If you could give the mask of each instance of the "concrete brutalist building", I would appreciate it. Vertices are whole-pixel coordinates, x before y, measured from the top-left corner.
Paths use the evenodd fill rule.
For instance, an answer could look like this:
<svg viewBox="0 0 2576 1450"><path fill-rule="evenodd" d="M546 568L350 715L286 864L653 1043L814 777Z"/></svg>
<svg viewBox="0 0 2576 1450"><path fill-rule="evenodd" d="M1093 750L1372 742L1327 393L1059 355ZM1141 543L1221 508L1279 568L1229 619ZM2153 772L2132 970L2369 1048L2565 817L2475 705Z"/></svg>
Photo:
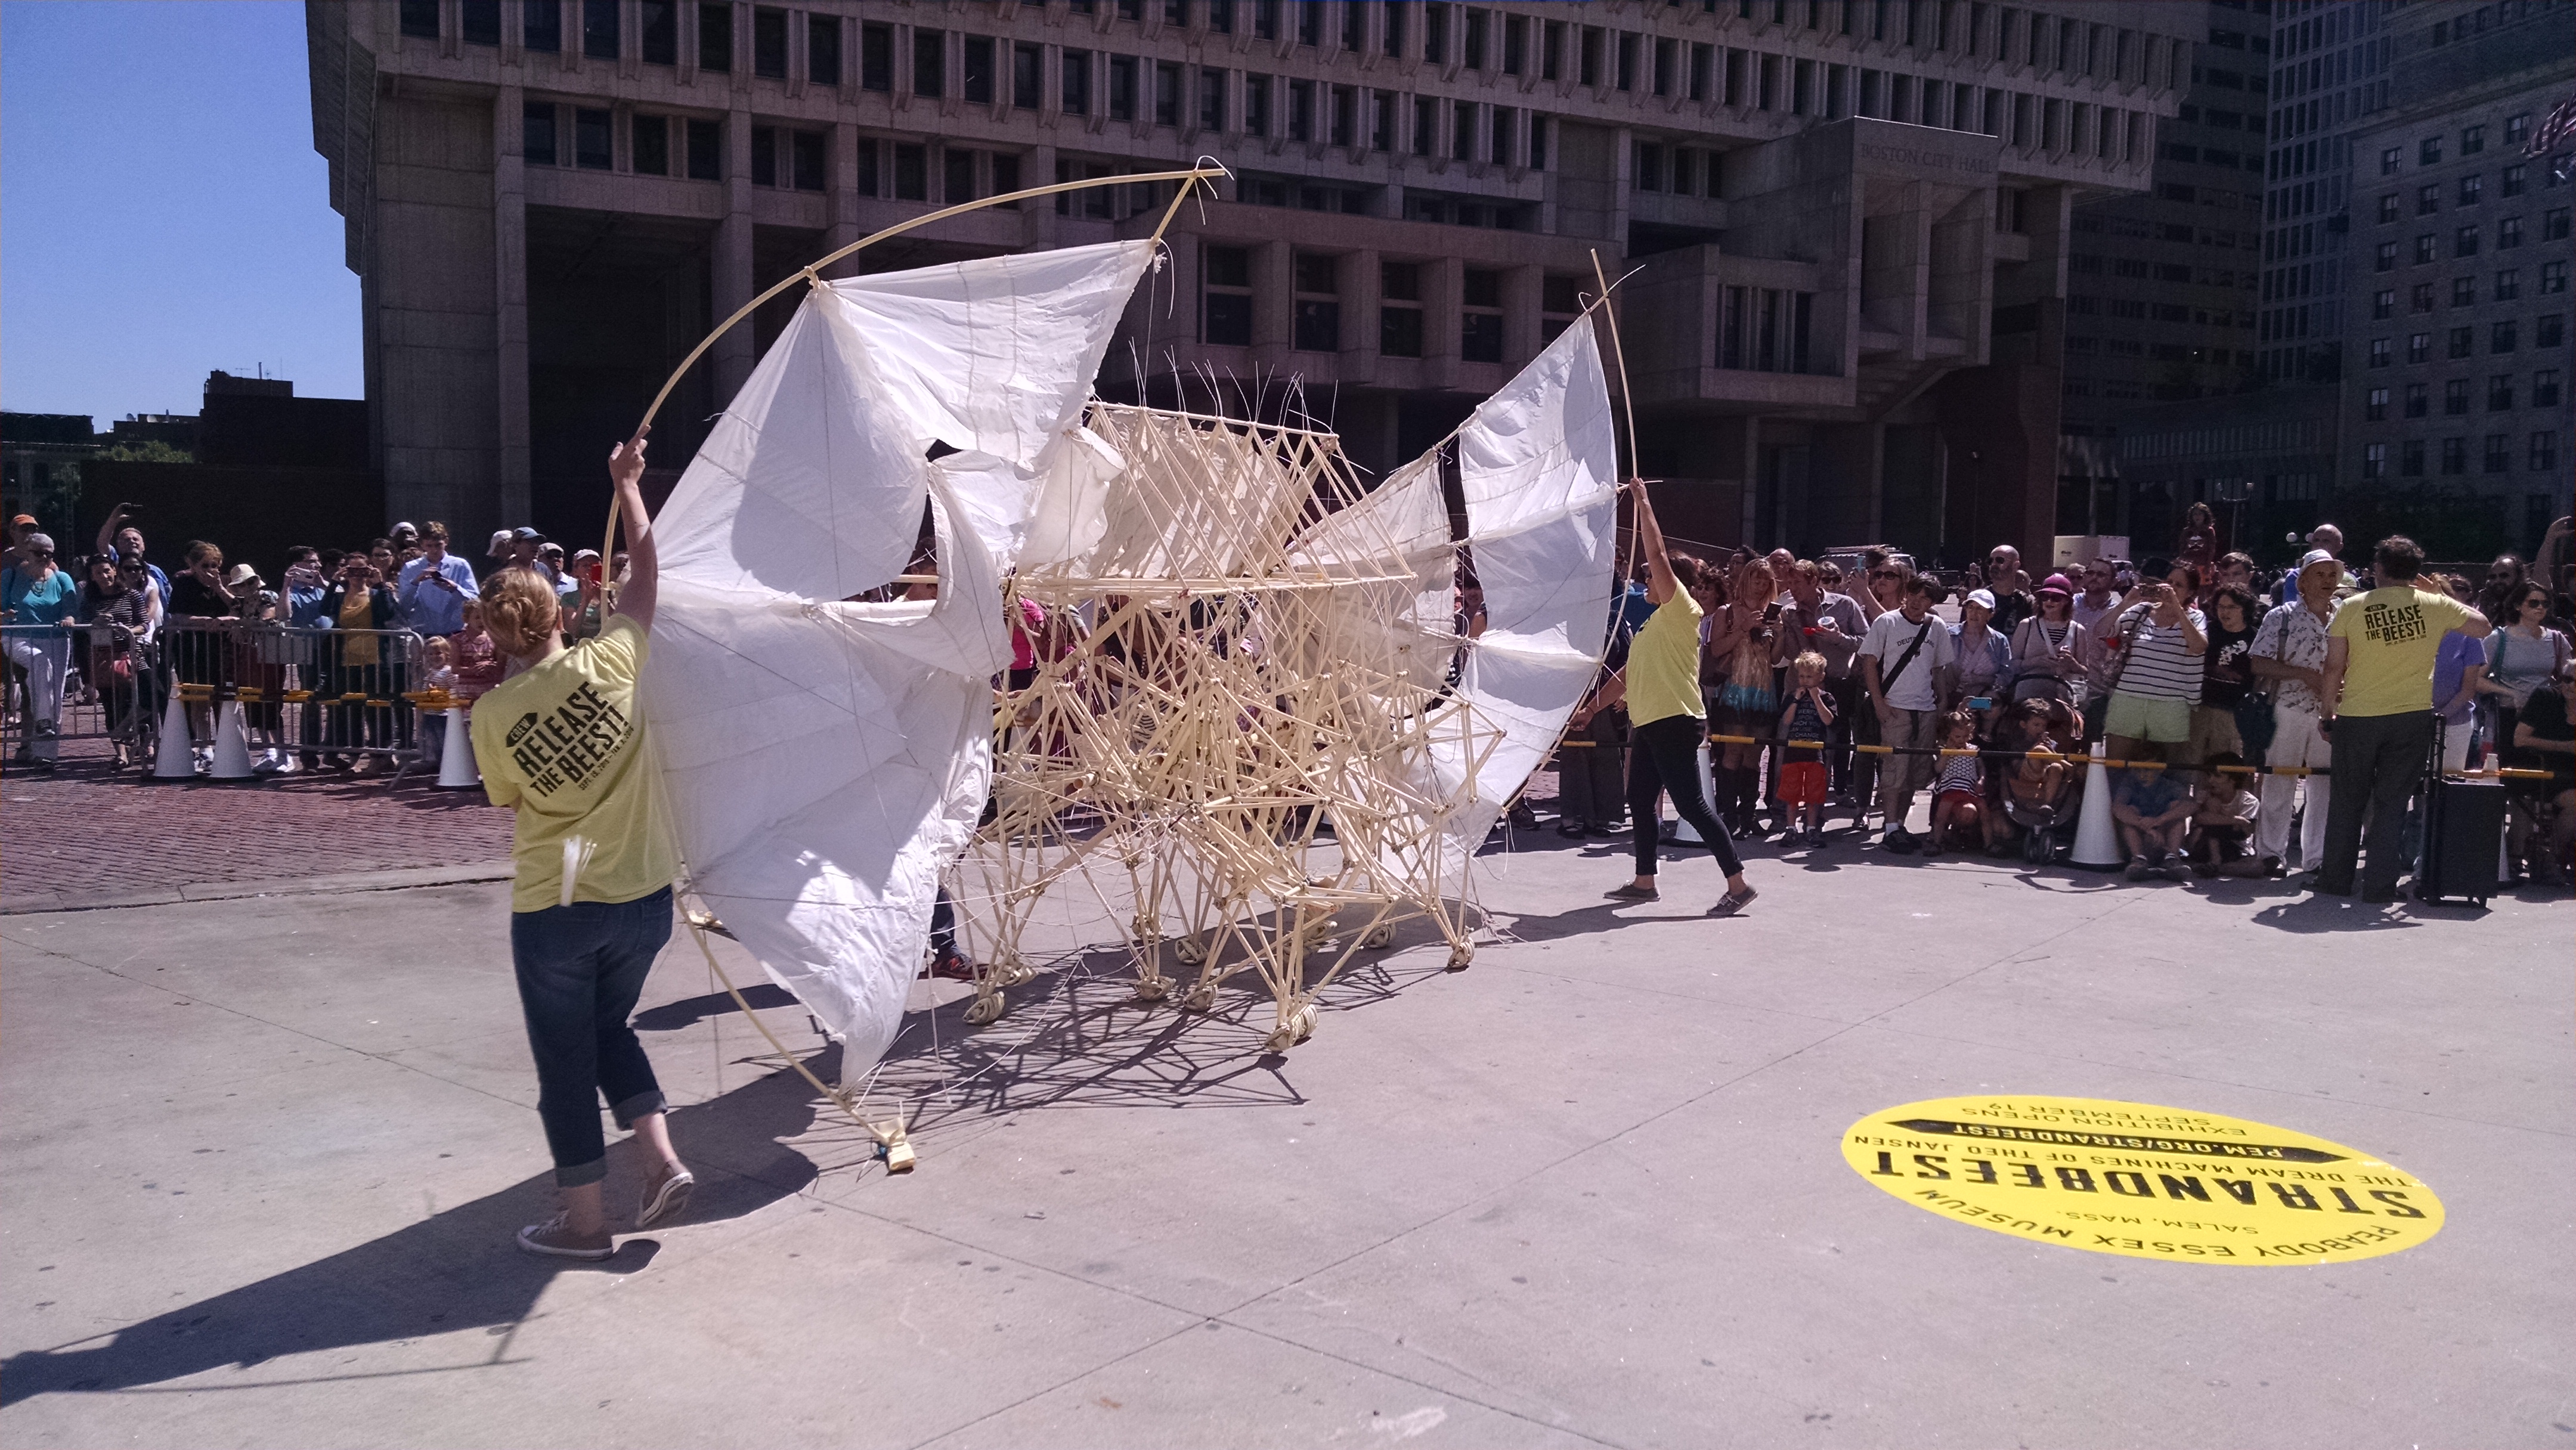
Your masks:
<svg viewBox="0 0 2576 1450"><path fill-rule="evenodd" d="M1600 263L1625 282L1622 315L1645 473L1663 479L1674 532L1714 543L1785 540L1803 550L1878 539L1959 559L2001 539L2044 548L2057 516L2060 370L2070 213L2082 199L2142 190L2208 27L2202 6L2137 3L1980 4L1957 0L1710 0L1572 5L1250 0L741 4L640 0L311 0L307 10L316 137L363 289L371 429L393 516L446 518L466 535L508 521L583 536L605 515L604 452L712 323L834 247L944 204L1058 180L1164 170L1209 155L1235 171L1220 200L1187 206L1099 384L1107 396L1305 411L1338 427L1357 463L1379 471L1435 440L1575 315ZM1150 233L1169 189L1132 184L945 220L854 258L867 271ZM792 291L718 344L662 413L655 458L676 470L794 306Z"/></svg>

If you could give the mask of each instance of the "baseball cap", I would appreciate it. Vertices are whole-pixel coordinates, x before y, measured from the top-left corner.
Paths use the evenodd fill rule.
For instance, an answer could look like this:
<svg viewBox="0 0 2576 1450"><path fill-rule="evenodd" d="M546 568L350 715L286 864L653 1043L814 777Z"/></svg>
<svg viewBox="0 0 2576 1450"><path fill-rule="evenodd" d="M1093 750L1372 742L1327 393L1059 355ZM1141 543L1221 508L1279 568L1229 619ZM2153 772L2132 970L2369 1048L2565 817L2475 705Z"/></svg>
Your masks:
<svg viewBox="0 0 2576 1450"><path fill-rule="evenodd" d="M487 550L487 557L501 557L511 552L512 534L509 529L498 529L492 534Z"/></svg>
<svg viewBox="0 0 2576 1450"><path fill-rule="evenodd" d="M2035 592L2042 595L2053 593L2071 597L2074 591L2070 579L2062 573L2053 573L2044 580Z"/></svg>
<svg viewBox="0 0 2576 1450"><path fill-rule="evenodd" d="M1983 588L1967 592L1962 602L1976 604L1986 608L1991 612L1996 606L1996 599L1992 592Z"/></svg>
<svg viewBox="0 0 2576 1450"><path fill-rule="evenodd" d="M13 527L20 524L35 525L40 521L32 515L23 513L13 517L10 523Z"/></svg>

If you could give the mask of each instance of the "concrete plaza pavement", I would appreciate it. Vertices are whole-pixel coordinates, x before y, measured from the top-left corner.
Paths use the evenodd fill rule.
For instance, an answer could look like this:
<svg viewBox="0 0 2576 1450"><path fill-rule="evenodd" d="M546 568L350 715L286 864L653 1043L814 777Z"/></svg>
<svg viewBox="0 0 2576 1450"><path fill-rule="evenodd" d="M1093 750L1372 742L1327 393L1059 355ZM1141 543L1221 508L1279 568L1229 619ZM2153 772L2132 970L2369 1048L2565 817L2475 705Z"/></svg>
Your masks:
<svg viewBox="0 0 2576 1450"><path fill-rule="evenodd" d="M0 1439L13 1446L546 1446L1889 1445L2576 1445L2576 1171L2569 901L2505 895L2486 913L2317 901L2265 882L2146 886L1978 860L1889 859L1847 845L1813 860L1756 859L1751 916L1704 919L1718 882L1704 855L1668 864L1663 904L1613 908L1625 850L1544 839L1486 875L1499 934L1462 974L1416 929L1330 994L1317 1036L1282 1058L1263 1054L1267 1008L1199 1018L1133 1008L1105 959L1074 959L1015 992L1012 1015L977 1034L947 1005L914 1016L886 1081L926 1091L916 1173L887 1177L869 1139L774 1064L683 936L658 966L639 1019L703 1187L687 1222L628 1240L606 1266L552 1266L509 1247L552 1197L507 957L505 883L222 900L0 918L7 1034L0 1060ZM1908 1207L1841 1162L1840 1134L1865 1112L1981 1090L2122 1099L2246 1117L2354 1145L2430 1182L2449 1215L2431 1243L2384 1258L2290 1269L2175 1265L2030 1244ZM828 1075L835 1055L772 987L762 1015ZM611 1206L630 1206L637 1164L612 1149Z"/></svg>

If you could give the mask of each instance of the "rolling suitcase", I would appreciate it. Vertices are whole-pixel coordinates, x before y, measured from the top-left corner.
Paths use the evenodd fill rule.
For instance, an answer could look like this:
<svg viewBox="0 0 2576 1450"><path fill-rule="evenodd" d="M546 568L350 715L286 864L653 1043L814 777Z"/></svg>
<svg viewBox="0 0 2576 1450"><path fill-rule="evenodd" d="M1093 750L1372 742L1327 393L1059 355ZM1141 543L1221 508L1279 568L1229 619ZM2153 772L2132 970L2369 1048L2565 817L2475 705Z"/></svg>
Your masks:
<svg viewBox="0 0 2576 1450"><path fill-rule="evenodd" d="M2499 868L2506 824L2508 790L2500 781L2445 779L2440 771L2441 749L2438 729L2427 787L2423 849L2416 876L2416 896L2429 904L2459 900L2483 909L2499 887Z"/></svg>

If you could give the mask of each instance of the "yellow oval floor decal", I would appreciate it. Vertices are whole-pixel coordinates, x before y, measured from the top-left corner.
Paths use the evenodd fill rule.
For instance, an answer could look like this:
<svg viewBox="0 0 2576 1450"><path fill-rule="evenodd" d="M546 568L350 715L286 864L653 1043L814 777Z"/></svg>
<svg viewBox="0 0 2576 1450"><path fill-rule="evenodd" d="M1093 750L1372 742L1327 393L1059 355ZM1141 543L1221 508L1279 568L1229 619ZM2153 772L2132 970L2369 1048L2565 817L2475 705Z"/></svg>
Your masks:
<svg viewBox="0 0 2576 1450"><path fill-rule="evenodd" d="M2432 1238L2444 1223L2441 1202L2422 1181L2366 1154L2316 1137L2246 1120L2148 1104L2022 1095L1978 1096L1914 1102L1868 1115L1847 1132L1842 1151L1853 1169L1894 1196L1944 1217L2025 1239L2104 1253L2182 1262L2273 1266L2346 1261L2398 1252Z"/></svg>

